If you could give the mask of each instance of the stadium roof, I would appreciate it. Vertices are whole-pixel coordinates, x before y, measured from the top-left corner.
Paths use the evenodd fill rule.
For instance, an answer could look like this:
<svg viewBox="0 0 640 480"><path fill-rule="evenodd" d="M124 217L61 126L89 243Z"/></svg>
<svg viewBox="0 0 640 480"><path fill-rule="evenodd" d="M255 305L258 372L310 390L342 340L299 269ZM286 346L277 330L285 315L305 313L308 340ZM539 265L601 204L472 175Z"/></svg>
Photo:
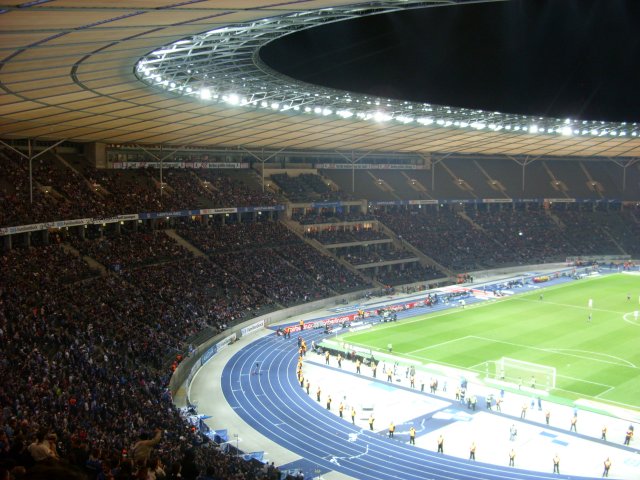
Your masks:
<svg viewBox="0 0 640 480"><path fill-rule="evenodd" d="M35 0L21 3L0 0L0 137L147 144L193 145L270 150L320 150L388 152L577 156L640 157L640 130L637 124L591 122L526 116L406 102L396 99L377 98L305 84L278 74L261 63L256 53L261 45L282 35L328 22L400 9L430 7L456 8L455 4L473 0L384 1L298 0L277 2L254 0Z"/></svg>

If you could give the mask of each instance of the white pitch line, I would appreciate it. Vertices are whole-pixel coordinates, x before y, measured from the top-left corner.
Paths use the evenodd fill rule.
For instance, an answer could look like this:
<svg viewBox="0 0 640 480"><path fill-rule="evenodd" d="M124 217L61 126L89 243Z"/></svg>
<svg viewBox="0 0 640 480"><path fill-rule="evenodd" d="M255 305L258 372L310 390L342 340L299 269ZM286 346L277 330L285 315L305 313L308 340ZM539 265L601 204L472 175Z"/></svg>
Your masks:
<svg viewBox="0 0 640 480"><path fill-rule="evenodd" d="M590 308L572 304L566 304L555 302L551 302L544 300L543 301L518 297L511 297L521 302L527 302L539 304L545 304L558 306L576 309L588 311L601 312L617 314L622 314L625 312L611 310L594 308Z"/></svg>
<svg viewBox="0 0 640 480"><path fill-rule="evenodd" d="M563 349L543 348L537 347L500 340L492 339L484 337L471 335L469 338L475 338L489 342L500 343L520 348L541 351L547 353L555 353ZM639 368L630 362L627 364L608 361L591 357L561 352L560 354L580 359L593 361L628 368L638 369ZM583 351L589 353L597 355L599 354L596 352ZM616 357L619 360L621 360L626 363L627 361Z"/></svg>
<svg viewBox="0 0 640 480"><path fill-rule="evenodd" d="M616 356L602 353L584 350L574 349L564 349L556 348L552 349L546 349L552 352L558 352L564 354L563 352L574 352L590 354L598 356L607 357L614 359L626 364L629 368L639 368L635 364L631 362Z"/></svg>
<svg viewBox="0 0 640 480"><path fill-rule="evenodd" d="M435 344L415 350L406 353L406 355L414 355L415 353L430 349L439 347L448 344L467 339L470 336L464 336L466 337L462 337Z"/></svg>
<svg viewBox="0 0 640 480"><path fill-rule="evenodd" d="M611 387L609 388L603 392L600 393L594 396L594 398L599 398L604 395L605 395L615 388L616 387Z"/></svg>
<svg viewBox="0 0 640 480"><path fill-rule="evenodd" d="M562 375L556 375L560 378L567 379L578 382L586 383L599 386L602 387L608 388L610 390L616 387L609 385L582 379L574 377Z"/></svg>

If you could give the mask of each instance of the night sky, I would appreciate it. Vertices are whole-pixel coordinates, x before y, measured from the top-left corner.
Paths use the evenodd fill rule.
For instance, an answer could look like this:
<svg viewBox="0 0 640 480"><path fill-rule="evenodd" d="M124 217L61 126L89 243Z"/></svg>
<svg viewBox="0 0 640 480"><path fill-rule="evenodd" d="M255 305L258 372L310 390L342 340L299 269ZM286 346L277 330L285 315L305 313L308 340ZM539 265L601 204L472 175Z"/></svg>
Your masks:
<svg viewBox="0 0 640 480"><path fill-rule="evenodd" d="M507 2L422 9L337 23L288 36L261 49L261 58L275 69L293 77L315 84L380 96L445 105L564 118L615 121L640 121L640 0L512 0Z"/></svg>

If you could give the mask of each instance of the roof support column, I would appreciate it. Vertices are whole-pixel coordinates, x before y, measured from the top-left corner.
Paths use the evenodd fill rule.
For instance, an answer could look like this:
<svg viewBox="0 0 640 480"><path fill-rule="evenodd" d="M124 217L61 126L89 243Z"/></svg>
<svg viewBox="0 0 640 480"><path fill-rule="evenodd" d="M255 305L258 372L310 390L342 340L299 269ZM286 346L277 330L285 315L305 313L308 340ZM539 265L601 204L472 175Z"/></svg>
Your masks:
<svg viewBox="0 0 640 480"><path fill-rule="evenodd" d="M33 202L33 184L32 165L32 161L43 154L53 149L65 141L66 139L61 140L44 149L36 155L32 155L32 145L30 137L27 141L27 150L28 154L26 155L21 152L7 143L0 139L0 143L17 154L24 159L28 159L29 163L29 174L30 204L34 203Z"/></svg>

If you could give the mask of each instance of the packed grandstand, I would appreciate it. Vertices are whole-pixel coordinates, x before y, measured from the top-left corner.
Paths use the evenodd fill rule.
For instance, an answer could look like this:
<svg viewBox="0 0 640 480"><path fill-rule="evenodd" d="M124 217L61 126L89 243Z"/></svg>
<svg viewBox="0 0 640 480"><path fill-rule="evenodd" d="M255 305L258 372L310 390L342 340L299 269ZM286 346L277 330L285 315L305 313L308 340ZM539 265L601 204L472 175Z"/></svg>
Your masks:
<svg viewBox="0 0 640 480"><path fill-rule="evenodd" d="M279 165L266 174L250 167L238 170L170 168L161 173L157 168L95 169L75 145L44 153L33 164L33 200L30 204L29 173L19 154L8 147L0 151L0 224L4 249L0 261L0 336L2 340L2 428L0 432L1 472L39 471L35 467L52 456L63 478L84 474L91 478L176 478L181 470L181 478L280 478L276 467L242 459L232 449L224 451L187 421L173 403L168 380L195 346L235 325L268 312L352 292L366 294L393 289L420 289L459 281L459 274L500 267L564 261L569 257L610 256L625 260L640 255L640 207L629 198L638 198L638 167L628 173L631 187L623 192L614 179L617 167L605 161L539 161L539 177L525 185L528 199L514 200L505 193L521 190L521 178L496 165L496 160L441 163L437 175L447 172L448 178L434 191L429 169L375 169L354 173L354 192L336 170L315 168L311 163ZM471 173L475 168L494 173L487 179ZM481 194L502 199L483 202ZM421 191L415 202L405 201Z"/></svg>

